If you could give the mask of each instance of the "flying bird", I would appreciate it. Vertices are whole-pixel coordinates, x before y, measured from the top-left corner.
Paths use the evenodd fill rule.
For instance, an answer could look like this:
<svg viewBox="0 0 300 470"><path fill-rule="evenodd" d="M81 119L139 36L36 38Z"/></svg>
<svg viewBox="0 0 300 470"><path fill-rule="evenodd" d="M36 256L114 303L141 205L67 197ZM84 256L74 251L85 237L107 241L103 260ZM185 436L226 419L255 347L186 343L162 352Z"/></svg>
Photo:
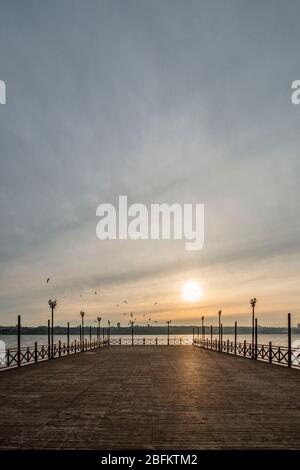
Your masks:
<svg viewBox="0 0 300 470"><path fill-rule="evenodd" d="M97 295L97 291L95 291L94 294Z"/></svg>
<svg viewBox="0 0 300 470"><path fill-rule="evenodd" d="M51 278L47 278L46 283L49 283L50 279Z"/></svg>
<svg viewBox="0 0 300 470"><path fill-rule="evenodd" d="M128 304L128 301L127 300L123 300L124 303Z"/></svg>

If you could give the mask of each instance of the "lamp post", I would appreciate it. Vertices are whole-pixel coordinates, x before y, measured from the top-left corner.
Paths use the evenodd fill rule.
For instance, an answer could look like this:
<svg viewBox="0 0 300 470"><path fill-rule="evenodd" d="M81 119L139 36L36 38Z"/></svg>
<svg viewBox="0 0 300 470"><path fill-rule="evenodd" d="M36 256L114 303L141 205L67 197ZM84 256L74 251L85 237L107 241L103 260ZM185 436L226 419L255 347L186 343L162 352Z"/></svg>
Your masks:
<svg viewBox="0 0 300 470"><path fill-rule="evenodd" d="M134 324L134 320L132 320L134 319L130 320L131 330L131 344L133 347L134 343L134 330L133 328Z"/></svg>
<svg viewBox="0 0 300 470"><path fill-rule="evenodd" d="M82 342L82 346L83 344L82 348L84 352L84 319L85 313L84 311L80 311L80 313L82 320L81 328L82 332L81 331Z"/></svg>
<svg viewBox="0 0 300 470"><path fill-rule="evenodd" d="M102 318L98 316L97 318L98 324L98 332L97 339L100 340L100 335L101 331L100 327L101 321Z"/></svg>
<svg viewBox="0 0 300 470"><path fill-rule="evenodd" d="M53 360L53 344L54 326L54 311L57 305L57 301L55 298L52 302L51 298L48 302L49 306L51 310L51 357Z"/></svg>
<svg viewBox="0 0 300 470"><path fill-rule="evenodd" d="M108 320L108 345L110 342L110 324L111 324L110 320Z"/></svg>
<svg viewBox="0 0 300 470"><path fill-rule="evenodd" d="M219 352L221 348L221 318L222 310L220 310L218 311L219 321Z"/></svg>
<svg viewBox="0 0 300 470"><path fill-rule="evenodd" d="M170 328L170 326L171 320L169 320L166 322L168 326L168 331L167 335L168 333L167 343L169 346L169 338L170 334L169 336Z"/></svg>
<svg viewBox="0 0 300 470"><path fill-rule="evenodd" d="M254 342L254 332L255 314L255 307L257 300L258 299L254 298L250 300L250 303L252 307L252 339L251 348L253 354Z"/></svg>
<svg viewBox="0 0 300 470"><path fill-rule="evenodd" d="M204 316L201 317L202 323L202 342L204 339L204 335L205 337L204 330Z"/></svg>

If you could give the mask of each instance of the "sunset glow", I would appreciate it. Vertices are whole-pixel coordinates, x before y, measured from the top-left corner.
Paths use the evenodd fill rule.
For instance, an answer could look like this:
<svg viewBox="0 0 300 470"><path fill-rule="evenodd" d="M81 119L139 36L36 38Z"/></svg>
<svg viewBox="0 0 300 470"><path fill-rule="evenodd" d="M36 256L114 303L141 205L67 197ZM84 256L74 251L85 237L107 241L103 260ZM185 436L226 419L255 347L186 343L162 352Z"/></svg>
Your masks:
<svg viewBox="0 0 300 470"><path fill-rule="evenodd" d="M194 281L190 281L184 284L182 294L183 292L183 297L186 301L191 302L195 302L201 299L202 295L202 290L198 282Z"/></svg>

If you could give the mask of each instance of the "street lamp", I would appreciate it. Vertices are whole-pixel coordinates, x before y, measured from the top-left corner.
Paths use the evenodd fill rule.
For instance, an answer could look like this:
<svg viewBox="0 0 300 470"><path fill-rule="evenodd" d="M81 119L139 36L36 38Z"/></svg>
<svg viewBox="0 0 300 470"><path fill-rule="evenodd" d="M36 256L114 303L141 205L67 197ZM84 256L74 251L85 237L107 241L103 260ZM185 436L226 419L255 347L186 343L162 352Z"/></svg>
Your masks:
<svg viewBox="0 0 300 470"><path fill-rule="evenodd" d="M54 311L57 305L57 301L56 299L52 301L51 298L48 302L49 306L51 310L51 358L53 358L53 343L54 325Z"/></svg>
<svg viewBox="0 0 300 470"><path fill-rule="evenodd" d="M254 298L250 300L250 303L252 307L252 351L253 353L254 343L254 334L255 312L255 307L257 300L258 299Z"/></svg>
<svg viewBox="0 0 300 470"><path fill-rule="evenodd" d="M166 322L168 326L168 336L167 343L169 346L169 334L170 324L172 320L169 320Z"/></svg>
<svg viewBox="0 0 300 470"><path fill-rule="evenodd" d="M202 342L204 339L204 316L201 317L202 323Z"/></svg>
<svg viewBox="0 0 300 470"><path fill-rule="evenodd" d="M84 349L84 319L85 313L84 311L80 311L80 313L82 320L82 335L83 351Z"/></svg>
<svg viewBox="0 0 300 470"><path fill-rule="evenodd" d="M220 310L218 311L219 321L219 350L220 352L221 344L221 318L222 310Z"/></svg>
<svg viewBox="0 0 300 470"><path fill-rule="evenodd" d="M100 328L101 320L102 318L98 316L97 318L98 324L98 332L97 339L100 340L100 334L101 330Z"/></svg>

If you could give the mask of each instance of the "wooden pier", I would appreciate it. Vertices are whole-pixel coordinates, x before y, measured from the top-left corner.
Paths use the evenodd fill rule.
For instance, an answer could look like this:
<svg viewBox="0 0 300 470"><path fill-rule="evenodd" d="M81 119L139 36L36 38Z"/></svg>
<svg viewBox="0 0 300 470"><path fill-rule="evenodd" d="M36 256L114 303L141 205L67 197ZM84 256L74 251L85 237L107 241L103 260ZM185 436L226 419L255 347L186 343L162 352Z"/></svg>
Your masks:
<svg viewBox="0 0 300 470"><path fill-rule="evenodd" d="M0 449L215 449L300 449L300 371L240 357L235 357L220 353L190 346L113 346L0 372Z"/></svg>

